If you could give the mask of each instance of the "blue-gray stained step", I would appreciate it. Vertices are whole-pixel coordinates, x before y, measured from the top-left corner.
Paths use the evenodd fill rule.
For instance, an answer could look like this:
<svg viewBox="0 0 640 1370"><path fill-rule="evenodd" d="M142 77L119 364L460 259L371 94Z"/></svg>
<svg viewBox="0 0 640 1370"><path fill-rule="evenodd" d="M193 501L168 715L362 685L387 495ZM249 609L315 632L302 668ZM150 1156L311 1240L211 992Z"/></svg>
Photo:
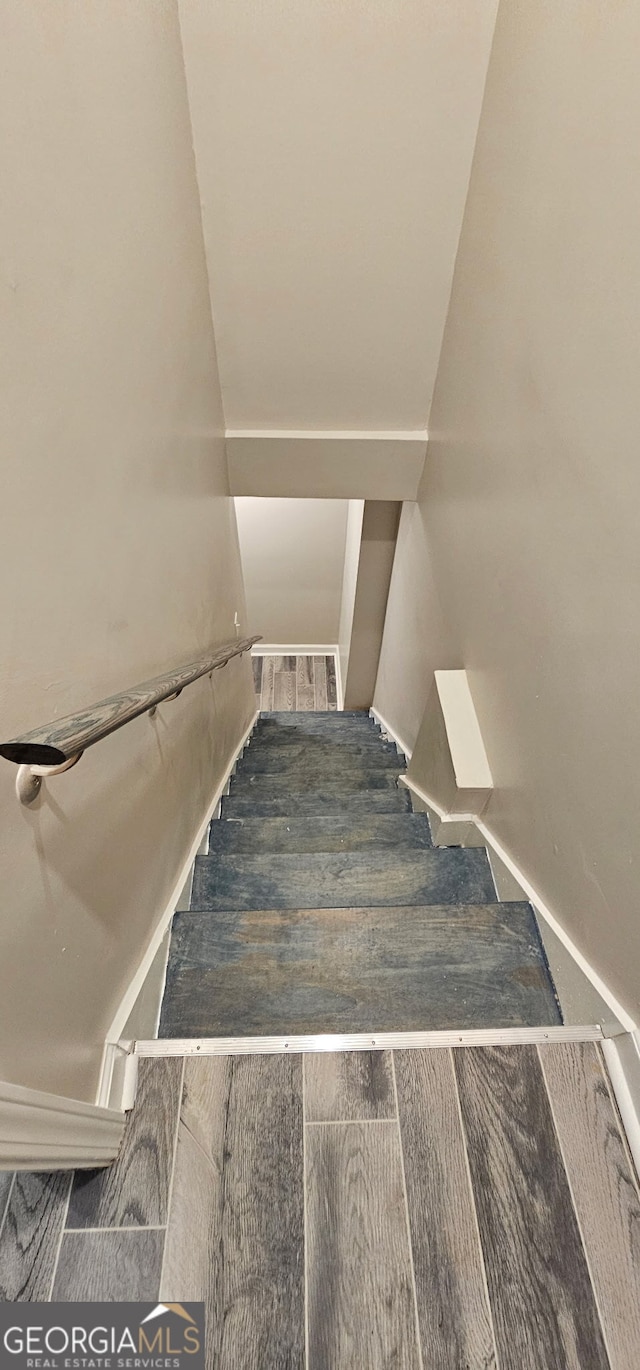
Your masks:
<svg viewBox="0 0 640 1370"><path fill-rule="evenodd" d="M351 793L333 790L324 785L308 792L275 796L271 793L261 794L250 788L247 792L223 797L221 810L223 820L241 817L276 817L280 816L351 815L357 818L371 814L406 813L411 811L409 791L403 786L393 789L378 790L365 793Z"/></svg>
<svg viewBox="0 0 640 1370"><path fill-rule="evenodd" d="M452 849L441 848L396 855L390 851L261 855L229 855L201 856L196 859L191 900L192 910L223 910L329 908L353 906L370 907L418 904L484 904L494 902L497 898L485 848Z"/></svg>
<svg viewBox="0 0 640 1370"><path fill-rule="evenodd" d="M382 737L380 728L367 715L347 715L333 711L324 713L290 713L262 714L256 725L254 737L303 737L337 736L353 740Z"/></svg>
<svg viewBox="0 0 640 1370"><path fill-rule="evenodd" d="M284 727L294 727L298 726L313 727L325 724L340 726L355 724L365 725L372 728L378 728L372 717L365 710L349 711L322 710L308 711L304 710L296 711L267 711L260 712L256 726L259 727L264 724L278 724Z"/></svg>
<svg viewBox="0 0 640 1370"><path fill-rule="evenodd" d="M432 848L426 816L412 813L409 791L399 781L405 762L366 714L274 713L262 715L210 833L211 855L196 860L191 911L175 916L159 1036L231 1036L396 1031L524 1025L550 1025L562 1021L531 906L498 903L485 849Z"/></svg>
<svg viewBox="0 0 640 1370"><path fill-rule="evenodd" d="M344 794L396 789L401 768L358 767L350 767L336 775L334 770L317 772L310 768L298 768L293 774L283 773L253 772L249 770L239 770L230 780L230 794L235 795L253 793L257 796L297 796L319 787L327 793Z"/></svg>
<svg viewBox="0 0 640 1370"><path fill-rule="evenodd" d="M343 772L353 766L357 766L404 769L406 764L403 756L390 744L378 743L375 748L343 744L324 740L306 745L298 742L287 745L256 742L246 749L238 763L238 770L262 771L271 773L288 772L306 773L310 771Z"/></svg>
<svg viewBox="0 0 640 1370"><path fill-rule="evenodd" d="M322 716L327 722L316 722L306 726L301 723L257 723L251 738L251 748L260 741L281 747L300 747L308 742L313 748L324 743L333 743L336 739L354 747L392 747L393 743L380 733L380 728L372 723L339 723L340 714L327 714ZM310 714L311 719L319 716ZM328 719L335 719L332 724Z"/></svg>
<svg viewBox="0 0 640 1370"><path fill-rule="evenodd" d="M428 821L425 814L392 814L356 817L352 815L334 816L263 818L250 818L211 822L209 838L209 853L281 853L332 852L370 850L419 850L431 848L432 844Z"/></svg>
<svg viewBox="0 0 640 1370"><path fill-rule="evenodd" d="M181 913L175 918L165 995L159 1037L231 1036L440 1030L484 1027L549 1026L562 1021L544 958L534 915L528 903L483 905L372 907L221 912L213 919L204 913Z"/></svg>
<svg viewBox="0 0 640 1370"><path fill-rule="evenodd" d="M370 757L391 752L399 755L394 744L386 740L378 733L365 733L361 731L347 734L319 732L306 734L294 729L270 733L255 734L248 745L250 749L264 749L286 751L293 749L303 749L311 752L338 748L360 752Z"/></svg>

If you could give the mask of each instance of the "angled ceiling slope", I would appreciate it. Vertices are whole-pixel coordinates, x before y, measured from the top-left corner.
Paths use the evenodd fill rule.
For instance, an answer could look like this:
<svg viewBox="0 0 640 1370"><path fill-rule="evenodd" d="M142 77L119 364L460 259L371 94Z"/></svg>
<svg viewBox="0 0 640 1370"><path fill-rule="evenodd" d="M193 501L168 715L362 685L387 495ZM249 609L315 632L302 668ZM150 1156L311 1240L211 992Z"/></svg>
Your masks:
<svg viewBox="0 0 640 1370"><path fill-rule="evenodd" d="M232 481L236 493L357 495L384 498L414 498L426 448L426 434L498 0L238 0L180 0L181 25Z"/></svg>

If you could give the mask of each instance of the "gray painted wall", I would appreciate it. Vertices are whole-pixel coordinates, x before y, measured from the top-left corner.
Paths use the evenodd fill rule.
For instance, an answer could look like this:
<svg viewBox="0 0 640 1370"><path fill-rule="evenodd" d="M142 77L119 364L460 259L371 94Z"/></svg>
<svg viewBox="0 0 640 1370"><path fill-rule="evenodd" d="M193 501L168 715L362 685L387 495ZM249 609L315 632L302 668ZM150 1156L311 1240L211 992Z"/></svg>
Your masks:
<svg viewBox="0 0 640 1370"><path fill-rule="evenodd" d="M233 503L228 494L223 429L198 196L176 6L170 1L91 0L75 5L36 2L3 6L0 122L12 135L2 140L0 178L5 194L3 252L3 533L0 542L0 619L3 625L0 712L7 739L134 684L234 636L234 611L245 617ZM105 1035L168 900L215 789L254 709L250 667L247 660L198 682L150 719L144 716L88 751L75 769L46 783L46 791L31 811L19 807L14 793L15 767L0 763L1 850L0 1079L85 1099L94 1098Z"/></svg>
<svg viewBox="0 0 640 1370"><path fill-rule="evenodd" d="M250 632L260 633L268 644L334 644L338 642L341 608L348 507L347 500L236 497L236 504L249 627Z"/></svg>
<svg viewBox="0 0 640 1370"><path fill-rule="evenodd" d="M394 573L393 616L389 616L375 704L403 737L413 740L435 666L466 667L495 783L485 821L629 1011L640 1016L637 817L640 807L639 615L640 403L640 164L637 153L640 101L636 56L640 48L640 8L635 3L550 5L540 0L502 0L499 13L431 418L429 450L417 510L405 516L402 558Z"/></svg>

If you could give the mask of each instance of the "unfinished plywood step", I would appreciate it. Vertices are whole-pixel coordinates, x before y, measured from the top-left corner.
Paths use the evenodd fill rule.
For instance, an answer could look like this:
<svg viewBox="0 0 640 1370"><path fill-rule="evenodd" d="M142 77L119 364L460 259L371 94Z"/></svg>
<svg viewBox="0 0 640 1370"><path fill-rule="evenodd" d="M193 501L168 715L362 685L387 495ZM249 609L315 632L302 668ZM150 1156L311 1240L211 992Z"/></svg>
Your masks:
<svg viewBox="0 0 640 1370"><path fill-rule="evenodd" d="M497 899L485 849L465 849L439 849L397 854L390 852L311 853L290 855L231 855L201 856L196 859L192 893L192 909L203 910L361 906L479 903L486 904Z"/></svg>
<svg viewBox="0 0 640 1370"><path fill-rule="evenodd" d="M427 817L421 814L371 815L356 818L352 816L333 816L265 818L248 818L225 822L215 821L210 825L209 853L243 853L264 854L380 850L420 850L433 847Z"/></svg>
<svg viewBox="0 0 640 1370"><path fill-rule="evenodd" d="M260 817L334 815L338 816L351 815L356 819L370 814L401 813L411 812L410 794L404 787L359 793L349 793L333 790L324 785L316 790L275 796L270 790L258 794L254 788L240 794L235 793L222 799L222 819L256 816Z"/></svg>
<svg viewBox="0 0 640 1370"><path fill-rule="evenodd" d="M532 911L527 903L466 905L332 908L220 911L214 919L196 911L176 915L160 1031L160 1037L268 1035L274 1031L300 1034L551 1025L561 1021Z"/></svg>

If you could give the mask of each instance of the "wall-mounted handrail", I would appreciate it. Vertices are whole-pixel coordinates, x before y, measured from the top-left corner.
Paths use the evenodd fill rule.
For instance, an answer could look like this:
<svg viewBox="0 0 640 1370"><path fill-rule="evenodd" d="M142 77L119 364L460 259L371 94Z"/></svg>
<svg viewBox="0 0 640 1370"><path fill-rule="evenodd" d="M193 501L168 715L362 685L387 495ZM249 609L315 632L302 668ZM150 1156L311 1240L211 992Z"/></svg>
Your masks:
<svg viewBox="0 0 640 1370"><path fill-rule="evenodd" d="M111 696L83 710L50 723L0 745L0 755L20 765L53 767L64 766L90 747L143 713L149 712L162 702L181 693L184 688L200 678L226 665L231 659L248 651L262 637L254 636L225 643L209 654L120 693Z"/></svg>

